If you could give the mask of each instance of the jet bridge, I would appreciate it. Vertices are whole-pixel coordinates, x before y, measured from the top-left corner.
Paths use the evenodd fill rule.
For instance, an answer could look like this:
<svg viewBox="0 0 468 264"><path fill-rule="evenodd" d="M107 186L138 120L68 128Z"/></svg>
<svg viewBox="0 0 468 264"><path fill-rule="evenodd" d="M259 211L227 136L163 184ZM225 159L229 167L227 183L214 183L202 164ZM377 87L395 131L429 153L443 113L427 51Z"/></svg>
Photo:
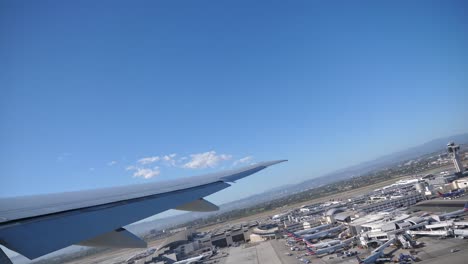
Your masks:
<svg viewBox="0 0 468 264"><path fill-rule="evenodd" d="M464 238L468 237L468 230L454 229L453 231L455 236L459 237Z"/></svg>
<svg viewBox="0 0 468 264"><path fill-rule="evenodd" d="M428 225L424 226L428 229L437 229L451 227L454 225L454 221L447 221L443 222L439 222L435 224Z"/></svg>
<svg viewBox="0 0 468 264"><path fill-rule="evenodd" d="M464 222L460 221L461 222L454 222L454 225L457 226L468 226L468 222Z"/></svg>
<svg viewBox="0 0 468 264"><path fill-rule="evenodd" d="M452 235L452 231L448 230L439 230L435 231L407 231L407 233L414 236L414 235L425 236L448 236Z"/></svg>

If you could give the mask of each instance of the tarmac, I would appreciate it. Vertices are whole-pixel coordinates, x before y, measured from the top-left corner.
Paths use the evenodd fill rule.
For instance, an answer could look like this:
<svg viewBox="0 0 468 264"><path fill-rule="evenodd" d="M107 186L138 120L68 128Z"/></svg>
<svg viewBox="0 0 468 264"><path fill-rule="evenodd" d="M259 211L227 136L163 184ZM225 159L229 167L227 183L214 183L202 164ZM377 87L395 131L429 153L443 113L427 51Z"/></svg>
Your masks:
<svg viewBox="0 0 468 264"><path fill-rule="evenodd" d="M235 264L239 263L256 264L293 264L304 263L299 260L301 258L309 260L313 264L336 264L340 263L347 264L357 264L356 256L350 257L337 256L337 254L330 254L322 257L310 256L303 256L306 251L291 251L289 247L285 245L284 239L266 241L256 244L247 244L236 247L228 248L229 256L218 263L223 264ZM415 263L430 264L444 263L457 264L468 263L468 240L464 240L456 238L449 238L441 240L429 237L421 237L416 240L423 243L422 247L414 249L399 249L392 247L387 248L384 252L395 260L399 257L400 253L413 255L419 260ZM370 254L370 250L360 249L356 247L351 251L358 251L361 258L364 258ZM289 253L293 254L290 257Z"/></svg>
<svg viewBox="0 0 468 264"><path fill-rule="evenodd" d="M304 250L300 251L295 251L293 255L290 256L286 254L292 252L285 245L285 240L282 239L278 240L271 240L252 245L247 244L237 247L231 247L229 250L229 255L226 260L220 262L220 264L236 264L240 263L253 264L293 264L304 263L299 260L301 258L309 260L313 263L321 264L336 263L356 263L356 259L351 257L344 260L340 258L333 257L329 259L330 256L323 258L319 258L308 256L302 256L305 252Z"/></svg>
<svg viewBox="0 0 468 264"><path fill-rule="evenodd" d="M436 238L432 238L424 237L417 240L424 243L424 246L415 250L417 257L423 261L417 263L448 263L452 264L464 263L468 263L468 240L455 238L450 238L439 240Z"/></svg>
<svg viewBox="0 0 468 264"><path fill-rule="evenodd" d="M269 241L261 243L250 246L246 245L246 247L242 246L238 247L231 247L230 252L229 250L229 255L225 263L228 264L236 264L240 263L251 264L261 264L265 263L274 264L282 264L282 263L274 249Z"/></svg>

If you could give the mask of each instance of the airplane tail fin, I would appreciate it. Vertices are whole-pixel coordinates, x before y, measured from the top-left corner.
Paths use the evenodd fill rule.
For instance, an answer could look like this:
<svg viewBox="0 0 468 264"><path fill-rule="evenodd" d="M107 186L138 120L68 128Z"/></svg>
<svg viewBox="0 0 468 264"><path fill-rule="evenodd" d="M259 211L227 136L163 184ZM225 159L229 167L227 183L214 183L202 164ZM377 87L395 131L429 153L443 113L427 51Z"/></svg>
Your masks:
<svg viewBox="0 0 468 264"><path fill-rule="evenodd" d="M466 202L464 206L464 210L465 212L468 211L468 202Z"/></svg>
<svg viewBox="0 0 468 264"><path fill-rule="evenodd" d="M439 191L437 191L439 197L443 197L443 193L442 193Z"/></svg>
<svg viewBox="0 0 468 264"><path fill-rule="evenodd" d="M302 237L301 237L293 232L288 232L288 234L287 232L288 236L293 238L297 241L302 241Z"/></svg>
<svg viewBox="0 0 468 264"><path fill-rule="evenodd" d="M309 247L313 247L313 244L308 241L309 240L303 239L304 243Z"/></svg>
<svg viewBox="0 0 468 264"><path fill-rule="evenodd" d="M286 233L289 237L295 237L295 235L292 231L291 233L288 229L285 229Z"/></svg>
<svg viewBox="0 0 468 264"><path fill-rule="evenodd" d="M356 255L356 257L358 261L358 263L361 263L359 264L363 263L362 259L358 257L360 256Z"/></svg>
<svg viewBox="0 0 468 264"><path fill-rule="evenodd" d="M294 233L290 233L291 236L297 239L300 238L297 234Z"/></svg>

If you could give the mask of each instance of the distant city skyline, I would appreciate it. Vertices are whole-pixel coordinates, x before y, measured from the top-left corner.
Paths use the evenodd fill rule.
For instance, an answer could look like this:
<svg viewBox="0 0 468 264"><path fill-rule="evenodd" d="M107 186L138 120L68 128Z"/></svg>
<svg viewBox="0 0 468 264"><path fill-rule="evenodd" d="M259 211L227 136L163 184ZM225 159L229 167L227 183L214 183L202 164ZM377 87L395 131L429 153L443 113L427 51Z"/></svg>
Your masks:
<svg viewBox="0 0 468 264"><path fill-rule="evenodd" d="M215 203L225 203L289 183L296 183L442 137L468 132L468 78L468 19L465 13L466 1L409 1L342 3L300 1L292 3L270 3L239 1L223 3L217 1L180 3L165 1L132 3L116 1L86 2L33 2L3 1L0 5L0 33L6 37L0 44L0 84L2 88L0 99L0 157L2 181L0 197L69 191L168 180L218 171L267 160L288 159L288 163L239 181L231 188L207 198Z"/></svg>

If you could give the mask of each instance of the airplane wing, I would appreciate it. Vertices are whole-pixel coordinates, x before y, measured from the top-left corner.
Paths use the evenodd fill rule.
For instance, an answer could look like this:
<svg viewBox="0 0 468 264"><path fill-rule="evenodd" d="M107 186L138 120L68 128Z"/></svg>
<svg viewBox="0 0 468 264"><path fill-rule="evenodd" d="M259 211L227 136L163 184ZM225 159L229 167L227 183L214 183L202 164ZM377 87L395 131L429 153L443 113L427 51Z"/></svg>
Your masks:
<svg viewBox="0 0 468 264"><path fill-rule="evenodd" d="M83 191L19 197L0 199L0 244L29 258L33 259L73 244L79 244L89 246L118 247L146 247L146 242L121 227L170 209L176 209L192 211L212 211L219 208L202 198L229 187L231 183L285 160L258 163L247 167L213 174L165 182L157 182L135 185Z"/></svg>

